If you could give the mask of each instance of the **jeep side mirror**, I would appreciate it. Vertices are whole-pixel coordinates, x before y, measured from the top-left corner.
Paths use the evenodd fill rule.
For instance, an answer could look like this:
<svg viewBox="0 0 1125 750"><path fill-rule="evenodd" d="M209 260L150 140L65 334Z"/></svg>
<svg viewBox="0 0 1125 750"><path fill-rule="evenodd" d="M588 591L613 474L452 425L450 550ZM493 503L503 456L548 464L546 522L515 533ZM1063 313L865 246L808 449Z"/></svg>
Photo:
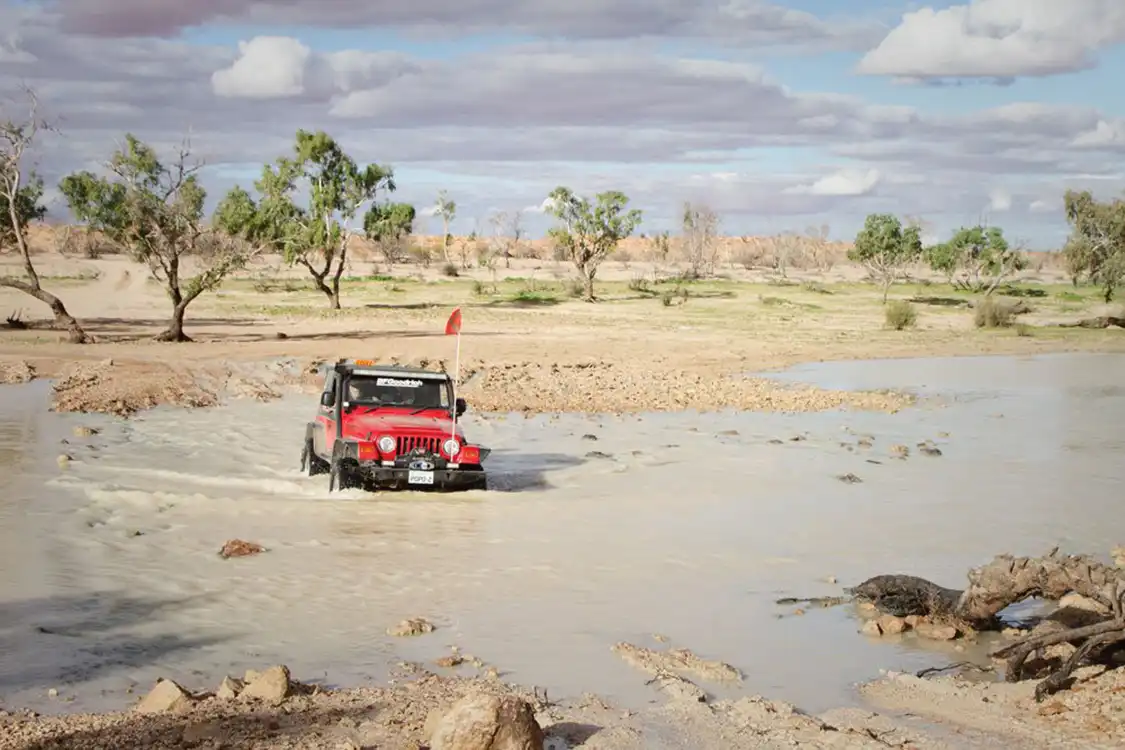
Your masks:
<svg viewBox="0 0 1125 750"><path fill-rule="evenodd" d="M335 393L331 391L326 392L322 392L320 396L320 405L323 407L330 407L334 406L335 398Z"/></svg>
<svg viewBox="0 0 1125 750"><path fill-rule="evenodd" d="M456 416L461 417L467 410L468 406L466 400L463 398L458 397L455 401L455 408Z"/></svg>

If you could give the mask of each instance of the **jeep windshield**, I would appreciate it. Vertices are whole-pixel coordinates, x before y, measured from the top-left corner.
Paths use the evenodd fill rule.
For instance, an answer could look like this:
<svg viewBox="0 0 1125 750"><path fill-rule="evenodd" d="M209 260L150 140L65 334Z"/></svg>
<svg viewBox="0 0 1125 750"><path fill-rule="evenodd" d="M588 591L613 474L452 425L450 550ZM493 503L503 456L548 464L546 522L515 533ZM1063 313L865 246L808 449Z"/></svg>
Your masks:
<svg viewBox="0 0 1125 750"><path fill-rule="evenodd" d="M345 400L350 406L385 407L397 407L421 411L429 409L439 409L448 410L450 406L448 383L442 380L401 376L394 377L383 375L374 376L360 375L352 375L347 381Z"/></svg>

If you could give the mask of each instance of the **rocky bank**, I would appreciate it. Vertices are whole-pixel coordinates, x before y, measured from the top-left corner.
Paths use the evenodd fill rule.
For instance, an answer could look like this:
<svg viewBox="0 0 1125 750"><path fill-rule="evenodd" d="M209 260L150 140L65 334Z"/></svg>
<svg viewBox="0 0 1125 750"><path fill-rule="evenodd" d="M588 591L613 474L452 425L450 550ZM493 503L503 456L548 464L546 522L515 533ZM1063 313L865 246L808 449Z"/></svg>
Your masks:
<svg viewBox="0 0 1125 750"><path fill-rule="evenodd" d="M559 412L627 413L686 410L714 411L727 409L795 413L845 408L893 412L913 402L911 397L899 393L835 391L789 384L727 372L710 373L590 360L570 363L508 362L467 362L462 373L463 393L475 411L540 413ZM108 413L123 416L160 405L194 408L212 406L227 398L275 399L288 392L312 393L319 388L315 360L280 359L263 362L227 362L186 365L173 362L107 359L72 362L53 360L0 360L0 384L26 383L38 377L55 379L53 409L62 412ZM399 363L445 370L453 364L441 360L412 360Z"/></svg>
<svg viewBox="0 0 1125 750"><path fill-rule="evenodd" d="M250 750L424 750L648 750L805 748L933 750L951 748L1120 748L1125 740L1125 677L1120 670L1083 669L1077 687L1045 704L1035 704L1030 684L970 683L951 677L930 679L894 674L860 687L865 698L890 712L885 715L859 708L836 709L819 716L808 715L790 704L757 696L711 702L706 689L672 670L700 665L690 656L654 660L648 650L630 647L625 659L653 676L654 700L644 711L623 710L592 694L557 703L540 691L485 678L444 677L407 664L389 686L333 690L296 681L282 664L224 680L212 691L194 691L174 680L161 680L129 710L109 714L48 716L0 711L0 750L134 750L147 749ZM712 664L700 673L711 679L733 679L735 675Z"/></svg>

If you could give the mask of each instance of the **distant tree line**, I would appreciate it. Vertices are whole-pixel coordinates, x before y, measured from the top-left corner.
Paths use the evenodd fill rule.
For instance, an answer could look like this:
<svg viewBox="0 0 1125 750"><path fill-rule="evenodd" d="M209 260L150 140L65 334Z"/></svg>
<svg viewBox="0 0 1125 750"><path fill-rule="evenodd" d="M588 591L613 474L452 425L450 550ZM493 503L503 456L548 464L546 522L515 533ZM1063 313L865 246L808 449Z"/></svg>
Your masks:
<svg viewBox="0 0 1125 750"><path fill-rule="evenodd" d="M1027 256L1022 247L1012 247L1000 227L981 225L958 228L948 240L924 247L920 227L916 222L903 223L896 215L882 213L868 215L848 255L849 259L863 265L882 288L885 303L892 284L903 276L908 267L925 262L932 270L943 273L954 288L988 296L1028 265ZM1089 192L1066 191L1063 202L1071 231L1062 253L1075 285L1084 280L1099 285L1105 302L1109 303L1125 279L1125 200L1096 201Z"/></svg>
<svg viewBox="0 0 1125 750"><path fill-rule="evenodd" d="M390 263L399 256L417 218L415 206L389 200L397 188L392 166L358 163L327 132L298 130L291 152L265 164L252 192L238 185L227 192L209 217L205 215L206 191L199 178L203 164L193 159L188 141L166 159L131 133L110 156L101 175L85 169L63 177L58 187L72 214L90 232L97 232L147 266L166 291L172 308L167 327L157 336L162 341L188 342L184 321L189 304L261 254L279 254L287 264L304 268L333 310L341 308L341 280L347 266L352 223L360 218L364 235L382 249ZM957 287L987 295L1027 264L1023 251L1010 245L999 227L962 227L946 242L923 248L920 227L889 214L868 215L848 256L865 267L882 286L884 302L891 286L910 265L924 260ZM0 251L15 249L22 260L23 276L0 276L0 286L17 289L50 306L56 326L78 344L90 338L58 296L44 289L34 266L25 229L45 216L43 181L23 163L38 134L50 126L38 116L36 95L28 90L29 108L23 119L0 119ZM583 299L596 301L595 284L600 265L642 224L642 214L622 191L608 190L586 199L563 185L551 192L543 206L557 223L550 231L558 257L570 260L581 279ZM1087 192L1070 192L1063 199L1072 231L1063 253L1076 284L1083 278L1100 285L1108 302L1125 276L1125 201L1098 202ZM719 217L704 205L685 203L682 212L682 248L691 278L713 274L717 263ZM452 265L450 225L457 215L457 204L442 190L432 211L442 222L441 256ZM518 213L495 217L496 231L508 237L502 250L507 258L523 234ZM651 239L666 256L670 237L666 232Z"/></svg>

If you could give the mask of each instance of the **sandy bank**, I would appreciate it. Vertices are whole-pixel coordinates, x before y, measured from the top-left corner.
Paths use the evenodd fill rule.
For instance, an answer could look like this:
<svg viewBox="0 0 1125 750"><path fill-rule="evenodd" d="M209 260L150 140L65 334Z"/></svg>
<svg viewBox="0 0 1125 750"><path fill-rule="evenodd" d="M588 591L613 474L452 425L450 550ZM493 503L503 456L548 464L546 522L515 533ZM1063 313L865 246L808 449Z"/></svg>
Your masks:
<svg viewBox="0 0 1125 750"><path fill-rule="evenodd" d="M544 747L618 750L710 748L749 749L791 747L852 749L905 748L932 750L951 748L1118 748L1125 742L1125 716L1119 695L1125 690L1125 674L1092 668L1083 669L1076 688L1040 706L1031 696L1032 684L975 684L948 677L923 679L908 675L891 675L861 687L861 692L887 714L860 709L835 709L814 717L789 704L757 696L712 702L694 682L667 673L653 681L654 701L643 711L621 710L593 694L555 703L540 691L489 679L438 676L417 665L403 664L394 685L333 691L294 683L287 697L261 690L265 698L238 694L242 681L229 679L214 693L184 685L190 698L147 698L130 710L112 713L42 717L26 712L0 713L0 747L4 750L186 748L217 748L337 750L374 747L398 750L427 748L438 721L464 696L514 696L528 704L545 738ZM487 744L442 744L448 750L490 747ZM668 690L670 681L682 689Z"/></svg>

